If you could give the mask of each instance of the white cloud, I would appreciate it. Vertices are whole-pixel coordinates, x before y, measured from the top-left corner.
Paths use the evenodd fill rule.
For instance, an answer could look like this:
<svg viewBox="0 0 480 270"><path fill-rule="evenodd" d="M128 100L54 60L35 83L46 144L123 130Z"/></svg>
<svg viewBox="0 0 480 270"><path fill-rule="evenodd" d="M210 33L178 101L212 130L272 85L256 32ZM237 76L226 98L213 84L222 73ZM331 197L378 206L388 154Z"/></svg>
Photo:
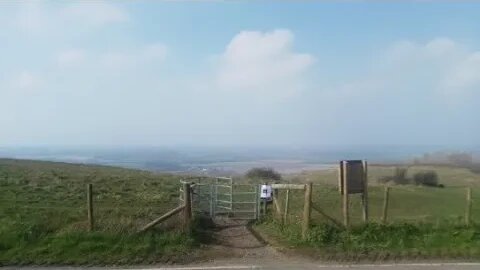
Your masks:
<svg viewBox="0 0 480 270"><path fill-rule="evenodd" d="M349 88L365 94L376 95L383 92L393 95L422 93L436 99L440 99L447 103L464 100L480 88L480 51L469 50L460 44L448 38L436 38L422 44L411 41L402 41L392 44L379 59L360 80L348 82ZM364 85L373 81L377 82L375 86L365 89Z"/></svg>
<svg viewBox="0 0 480 270"><path fill-rule="evenodd" d="M107 52L101 55L100 59L100 63L105 67L108 68L124 68L133 66L135 62L135 60L134 56L128 53L120 52L115 52L111 51L113 52Z"/></svg>
<svg viewBox="0 0 480 270"><path fill-rule="evenodd" d="M154 43L144 47L142 51L143 51L143 55L145 58L154 59L152 60L159 59L163 59L166 57L167 53L167 46L161 43Z"/></svg>
<svg viewBox="0 0 480 270"><path fill-rule="evenodd" d="M448 73L445 77L442 82L443 89L453 94L460 92L465 92L469 93L475 91L480 91L480 52L478 51L469 54L463 58L455 65L451 67Z"/></svg>
<svg viewBox="0 0 480 270"><path fill-rule="evenodd" d="M36 34L54 35L67 33L81 29L87 29L91 32L91 27L102 26L109 24L126 22L130 19L129 14L121 7L104 1L72 2L61 5L50 5L43 1L29 1L18 4L18 8L13 20L13 26L18 28L26 32Z"/></svg>
<svg viewBox="0 0 480 270"><path fill-rule="evenodd" d="M303 77L312 65L314 61L314 57L310 54L298 53L293 50L292 46L294 39L293 34L288 30L275 30L271 32L247 31L240 32L232 39L220 57L219 64L215 80L218 87L227 91L237 91L259 93L264 93L273 96L288 96L300 90L303 85Z"/></svg>
<svg viewBox="0 0 480 270"><path fill-rule="evenodd" d="M38 86L40 81L38 77L32 73L28 71L24 71L19 74L13 78L12 84L13 88L26 91L31 90Z"/></svg>
<svg viewBox="0 0 480 270"><path fill-rule="evenodd" d="M18 26L22 30L28 32L34 33L38 33L46 31L50 26L50 16L46 13L42 4L40 1L29 1L23 3L18 10L14 18L14 25Z"/></svg>
<svg viewBox="0 0 480 270"><path fill-rule="evenodd" d="M63 51L57 54L56 61L59 67L71 67L80 65L85 61L86 55L85 51L81 49L71 49Z"/></svg>

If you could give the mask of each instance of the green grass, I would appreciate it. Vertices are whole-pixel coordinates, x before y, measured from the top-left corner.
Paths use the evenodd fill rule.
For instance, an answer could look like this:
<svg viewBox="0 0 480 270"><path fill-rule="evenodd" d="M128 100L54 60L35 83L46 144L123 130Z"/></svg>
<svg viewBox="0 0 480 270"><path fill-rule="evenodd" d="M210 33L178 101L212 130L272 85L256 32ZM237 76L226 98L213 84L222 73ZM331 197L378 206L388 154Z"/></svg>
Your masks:
<svg viewBox="0 0 480 270"><path fill-rule="evenodd" d="M199 241L194 234L188 236L180 233L174 229L180 220L173 219L147 234L136 234L139 228L177 205L179 201L180 176L111 167L47 162L0 159L0 264L127 264L178 261L195 248ZM457 249L462 255L469 254L478 258L478 227L462 228L465 205L465 186L473 187L473 202L472 216L474 221L480 221L480 184L479 175L465 169L448 167L435 167L440 177L440 183L447 185L445 189L410 186L392 186L388 226L372 225L362 227L360 200L358 195L351 196L351 219L355 229L349 232L335 230L325 225L326 219L314 211L312 215L312 230L307 241L300 241L299 230L303 205L303 191L291 191L288 225L282 226L272 221L258 225L270 234L295 247L306 247L330 254L372 254L380 256L383 250L389 254L411 256L416 252L434 256L444 253L451 257ZM304 181L308 178L315 182L313 193L313 203L334 218L341 221L341 199L336 187L336 171L329 170L294 176L293 181ZM380 221L383 202L383 187L375 183L377 178L393 173L394 167L380 166L370 166L369 177L370 184L369 195L371 221ZM86 183L93 183L95 232L87 232ZM410 173L420 170L428 170L432 167L412 167ZM235 199L243 201L253 200L249 194ZM280 203L283 207L284 193L280 192Z"/></svg>
<svg viewBox="0 0 480 270"><path fill-rule="evenodd" d="M342 229L326 223L313 225L309 231L306 239L302 240L300 227L298 224L282 225L272 219L256 225L256 228L279 243L292 249L303 251L309 254L326 259L343 260L365 260L432 258L459 258L480 259L480 226L467 227L450 224L437 225L421 223L414 224L410 223L400 223L384 225L373 223L354 227L349 230Z"/></svg>
<svg viewBox="0 0 480 270"><path fill-rule="evenodd" d="M439 177L439 183L449 187L480 187L480 174L468 168L443 165L409 165L408 170L407 177L411 178L416 172L435 171ZM317 184L334 185L338 185L338 175L336 169L326 169L328 170L312 171L307 171L300 174L295 174L285 177L290 181L298 181L303 182L308 180ZM393 175L396 167L391 165L369 165L368 170L368 178L370 186L376 186L381 185L378 181L380 178Z"/></svg>
<svg viewBox="0 0 480 270"><path fill-rule="evenodd" d="M0 264L122 264L160 262L175 260L193 248L195 242L194 238L182 234L173 229L179 221L174 219L159 227L153 232L142 235L136 234L139 228L177 205L179 193L179 177L166 174L157 174L143 171L109 167L46 162L0 159ZM86 190L86 183L93 183L93 191L95 226L95 232L87 233Z"/></svg>
<svg viewBox="0 0 480 270"><path fill-rule="evenodd" d="M397 185L391 185L388 213L388 221L393 222L425 222L432 223L453 222L462 223L464 218L466 205L466 187L471 187L473 191L473 198L472 219L480 222L480 175L465 168L450 166L424 166L416 165L409 167L407 177L411 177L417 172L434 170L438 174L440 184L444 184L446 188L437 188L408 185L403 186ZM286 177L287 181L294 182L312 181L314 185L313 192L313 203L338 220L342 219L342 205L337 186L338 182L337 170L331 168L330 170L306 172L298 175L290 175ZM369 169L369 204L371 221L381 221L384 198L384 185L378 183L378 179L387 176L393 176L396 166L372 165ZM293 191L291 197L291 211L290 220L297 220L301 215L303 204L303 192ZM350 200L350 211L352 223L359 224L362 220L361 200L359 195L351 195ZM320 223L326 221L322 216L314 212L313 217L314 222ZM283 205L284 192L280 192L280 200Z"/></svg>
<svg viewBox="0 0 480 270"><path fill-rule="evenodd" d="M438 258L469 258L480 259L480 226L475 223L480 220L480 176L467 169L454 167L438 166L414 166L409 169L408 178L417 172L433 170L438 173L441 182L446 188L423 187L410 185L400 186L396 185L390 186L390 195L387 224L381 225L381 221L384 199L384 186L380 185L377 180L385 176L393 175L395 166L369 166L369 188L368 192L369 202L370 223L365 225L363 221L360 195L351 195L349 204L351 229L347 230L335 227L323 216L313 210L310 230L306 239L301 238L301 227L304 197L303 191L291 191L289 214L285 225L268 217L265 222L257 224L257 228L270 238L275 239L282 245L324 258L336 260ZM341 197L338 191L336 170L327 170L319 172L306 172L300 175L289 176L291 182L313 181L313 204L341 223L343 222ZM473 189L472 226L465 226L466 186ZM279 191L279 203L284 207L285 191Z"/></svg>
<svg viewBox="0 0 480 270"><path fill-rule="evenodd" d="M420 222L429 223L454 223L463 224L464 222L466 205L466 188L439 188L408 186L391 186L390 193L387 221L390 223ZM314 207L320 208L327 214L340 222L343 222L342 199L336 187L328 185L314 185L312 199ZM374 186L369 188L368 199L369 197L369 220L375 222L380 222L382 218L384 199L384 187ZM291 190L290 193L288 221L291 223L299 222L302 218L304 199L304 195L303 191ZM354 194L350 196L349 205L350 220L353 225L363 223L363 219L361 199L360 195ZM471 217L472 221L480 221L480 188L473 188L473 203ZM315 211L312 211L312 222L320 224L327 221L326 218ZM285 191L279 191L279 203L283 210L285 201Z"/></svg>

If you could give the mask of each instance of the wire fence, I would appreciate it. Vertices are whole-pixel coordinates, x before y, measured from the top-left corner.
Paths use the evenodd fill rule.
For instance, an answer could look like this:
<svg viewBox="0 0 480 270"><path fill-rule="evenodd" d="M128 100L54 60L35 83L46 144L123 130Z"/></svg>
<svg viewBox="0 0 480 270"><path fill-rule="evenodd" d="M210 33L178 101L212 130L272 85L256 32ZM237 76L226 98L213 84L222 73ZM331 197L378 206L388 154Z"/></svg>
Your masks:
<svg viewBox="0 0 480 270"><path fill-rule="evenodd" d="M88 229L88 216L87 191L86 184L82 182L74 182L70 183L50 183L42 185L33 184L3 183L0 187L0 221L18 224L29 224L33 226L41 227L43 231L75 231ZM149 222L165 213L178 205L178 190L180 186L178 181L162 183L136 181L131 183L112 184L106 183L94 183L92 196L93 208L94 230L108 232L135 232ZM174 218L163 224L160 228L172 227L178 222Z"/></svg>
<svg viewBox="0 0 480 270"><path fill-rule="evenodd" d="M31 183L18 183L0 182L0 223L25 224L33 224L46 231L75 231L88 229L87 208L87 181L74 181L67 183L60 181L47 181ZM179 205L180 182L176 178L169 181L102 181L93 183L93 211L95 231L114 232L137 232L141 227ZM385 216L385 186L370 186L368 190L369 220L375 222L383 222L384 218L389 223L405 222L414 223L446 223L465 224L468 207L468 193L466 187L453 187L437 188L406 185L407 186L391 186ZM331 221L327 216L342 223L342 199L336 186L327 184L315 184L313 188L312 205L323 213L313 210L311 215L312 225ZM304 190L290 190L288 209L285 218L288 223L301 223L304 200ZM349 196L350 222L353 225L363 223L361 198L359 194ZM473 188L471 196L471 210L468 215L473 223L480 220L480 188ZM278 190L278 202L284 211L286 207L286 190ZM172 228L180 222L174 218L160 225L159 229ZM246 201L248 198L238 197L235 201ZM247 192L236 187L236 192Z"/></svg>
<svg viewBox="0 0 480 270"><path fill-rule="evenodd" d="M480 221L480 188L471 188L471 207L469 212L468 188L464 187L434 188L430 187L408 186L389 186L388 204L385 204L385 186L372 186L368 188L369 222L404 223L426 223L443 224L447 223L466 224L467 214L471 222ZM337 187L332 185L316 184L313 187L312 204L314 209L311 216L312 224L317 224L330 221L329 217L335 219L339 223L343 223L342 198ZM287 214L285 218L288 223L301 223L304 201L304 191L290 190ZM351 225L363 224L363 212L361 194L352 194L349 199L349 219ZM286 207L286 191L282 190L278 193L279 201L283 211ZM322 213L316 212L315 208L320 209Z"/></svg>

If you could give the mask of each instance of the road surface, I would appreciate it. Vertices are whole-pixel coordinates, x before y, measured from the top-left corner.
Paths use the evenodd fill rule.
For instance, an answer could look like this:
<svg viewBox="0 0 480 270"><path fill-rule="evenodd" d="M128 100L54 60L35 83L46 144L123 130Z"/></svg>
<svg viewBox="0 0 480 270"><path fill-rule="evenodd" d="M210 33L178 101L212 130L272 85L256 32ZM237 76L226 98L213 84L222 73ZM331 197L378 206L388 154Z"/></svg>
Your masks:
<svg viewBox="0 0 480 270"><path fill-rule="evenodd" d="M476 270L480 269L480 263L414 263L392 264L363 264L351 265L329 264L321 264L310 262L295 262L291 263L279 262L253 262L245 263L226 261L224 262L216 262L205 264L200 264L180 266L135 267L113 268L97 268L75 267L27 267L23 268L15 267L0 267L1 270L11 270L15 269L32 270L77 270L81 269L98 270L185 270L235 270L258 269L263 269L268 270L272 269L287 270L293 269L306 270L378 270L382 269L391 270Z"/></svg>

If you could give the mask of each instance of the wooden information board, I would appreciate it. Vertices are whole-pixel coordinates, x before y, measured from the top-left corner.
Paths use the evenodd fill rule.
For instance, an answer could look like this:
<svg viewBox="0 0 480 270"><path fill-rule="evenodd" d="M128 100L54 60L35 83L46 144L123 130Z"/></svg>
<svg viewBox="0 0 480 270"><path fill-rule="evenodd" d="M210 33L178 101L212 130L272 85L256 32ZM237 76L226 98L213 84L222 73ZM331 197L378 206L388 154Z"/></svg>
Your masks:
<svg viewBox="0 0 480 270"><path fill-rule="evenodd" d="M364 222L368 222L368 192L367 169L367 162L360 160L344 160L340 162L338 178L339 178L339 190L342 195L342 199L344 222L345 227L349 228L349 194L361 194L362 198L363 214Z"/></svg>
<svg viewBox="0 0 480 270"><path fill-rule="evenodd" d="M347 186L347 193L350 194L363 193L365 189L366 183L366 166L364 161L360 160L350 160L346 161L341 161L339 171L339 190L342 195L344 193L345 185Z"/></svg>

